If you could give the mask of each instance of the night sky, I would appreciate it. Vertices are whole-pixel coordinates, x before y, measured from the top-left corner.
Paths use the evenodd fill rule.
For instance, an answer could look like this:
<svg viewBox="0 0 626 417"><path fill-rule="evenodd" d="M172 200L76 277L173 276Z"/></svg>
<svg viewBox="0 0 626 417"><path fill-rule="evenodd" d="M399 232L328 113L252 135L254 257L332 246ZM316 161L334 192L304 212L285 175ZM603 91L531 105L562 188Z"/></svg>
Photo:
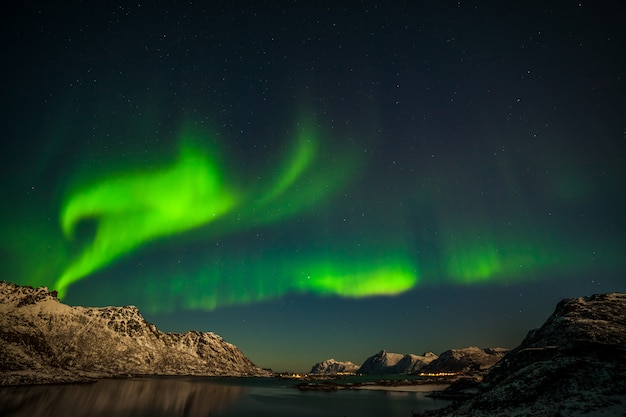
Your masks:
<svg viewBox="0 0 626 417"><path fill-rule="evenodd" d="M382 349L400 353L440 352L469 345L515 347L531 328L540 326L561 298L625 290L626 38L618 2L412 2L330 2L296 1L256 2L86 2L14 2L5 9L2 31L3 85L0 227L1 280L58 290L63 302L76 306L137 305L148 320L164 331L212 330L242 349L259 367L306 372L314 363L331 358L359 363Z"/></svg>

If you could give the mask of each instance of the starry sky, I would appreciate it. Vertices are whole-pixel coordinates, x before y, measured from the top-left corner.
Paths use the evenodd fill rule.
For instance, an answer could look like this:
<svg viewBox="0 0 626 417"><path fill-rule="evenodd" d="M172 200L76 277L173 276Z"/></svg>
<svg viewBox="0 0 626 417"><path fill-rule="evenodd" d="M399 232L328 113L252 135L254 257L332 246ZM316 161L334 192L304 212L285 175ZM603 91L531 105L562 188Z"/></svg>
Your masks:
<svg viewBox="0 0 626 417"><path fill-rule="evenodd" d="M626 98L626 38L616 5L576 1L538 2L452 1L432 2L392 1L160 2L74 1L12 4L5 13L2 31L3 89L0 226L1 279L25 285L50 287L69 305L137 305L147 319L164 331L212 330L242 349L257 365L280 371L307 371L314 363L330 358L360 363L380 350L420 354L473 345L515 347L530 329L540 326L561 298L626 290L625 222Z"/></svg>

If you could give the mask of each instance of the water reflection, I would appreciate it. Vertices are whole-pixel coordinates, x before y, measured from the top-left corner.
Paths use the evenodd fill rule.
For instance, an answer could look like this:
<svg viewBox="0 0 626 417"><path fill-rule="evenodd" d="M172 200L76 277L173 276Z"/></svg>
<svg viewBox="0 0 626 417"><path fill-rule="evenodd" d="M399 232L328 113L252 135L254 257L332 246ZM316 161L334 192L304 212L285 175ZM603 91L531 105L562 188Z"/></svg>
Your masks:
<svg viewBox="0 0 626 417"><path fill-rule="evenodd" d="M0 388L0 416L23 417L80 417L85 416L182 417L210 416L221 417L291 417L295 415L302 417L409 417L411 413L445 406L449 402L426 397L424 392L405 392L358 390L343 390L331 392L301 391L293 387L293 382L269 378L207 378L164 377L160 378L141 378L125 380L102 380L96 383L88 384Z"/></svg>
<svg viewBox="0 0 626 417"><path fill-rule="evenodd" d="M160 378L154 379L102 380L92 384L85 384L6 388L0 389L0 415L5 416L43 417L60 416L68 417L89 416L165 416L204 417L217 414L226 409L245 391L244 387L209 383L201 383L191 380L176 378Z"/></svg>
<svg viewBox="0 0 626 417"><path fill-rule="evenodd" d="M410 417L412 413L438 408L448 405L450 401L435 400L425 396L425 393L364 390L348 390L329 392L321 392L315 391L301 392L292 388L281 390L279 396L277 391L255 389L248 392L223 414L219 415L223 417L291 417L295 416L302 417Z"/></svg>

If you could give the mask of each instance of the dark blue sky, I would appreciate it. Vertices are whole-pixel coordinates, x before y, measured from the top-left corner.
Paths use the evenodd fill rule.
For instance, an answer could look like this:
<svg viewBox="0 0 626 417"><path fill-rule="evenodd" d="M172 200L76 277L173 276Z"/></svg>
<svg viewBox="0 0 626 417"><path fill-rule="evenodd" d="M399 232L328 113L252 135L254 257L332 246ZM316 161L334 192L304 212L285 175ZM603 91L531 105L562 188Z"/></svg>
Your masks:
<svg viewBox="0 0 626 417"><path fill-rule="evenodd" d="M624 34L617 7L584 2L516 3L450 1L427 6L411 2L163 2L156 4L116 2L11 5L6 14L2 38L4 93L0 251L4 280L59 289L65 302L75 305L137 305L148 319L166 331L211 330L240 347L258 366L301 371L330 357L359 363L381 349L403 353L440 352L469 345L514 347L531 328L539 326L561 298L626 289L625 271L624 170L626 131Z"/></svg>

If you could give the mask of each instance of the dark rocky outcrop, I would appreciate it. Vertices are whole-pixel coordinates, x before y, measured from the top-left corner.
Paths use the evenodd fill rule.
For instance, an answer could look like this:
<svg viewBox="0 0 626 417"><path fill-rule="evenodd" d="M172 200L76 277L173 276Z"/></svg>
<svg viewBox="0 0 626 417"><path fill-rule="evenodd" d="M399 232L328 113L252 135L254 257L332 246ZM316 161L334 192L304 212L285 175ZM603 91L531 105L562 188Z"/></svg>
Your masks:
<svg viewBox="0 0 626 417"><path fill-rule="evenodd" d="M455 404L445 409L426 413L427 416L452 417L462 416L473 417L514 415L519 417L560 416L623 416L626 409L626 294L611 293L564 300L558 303L555 311L540 329L530 331L521 344L510 352L487 373L482 382L471 384L460 382L451 386L446 393L452 395L459 392L474 394L470 399Z"/></svg>

